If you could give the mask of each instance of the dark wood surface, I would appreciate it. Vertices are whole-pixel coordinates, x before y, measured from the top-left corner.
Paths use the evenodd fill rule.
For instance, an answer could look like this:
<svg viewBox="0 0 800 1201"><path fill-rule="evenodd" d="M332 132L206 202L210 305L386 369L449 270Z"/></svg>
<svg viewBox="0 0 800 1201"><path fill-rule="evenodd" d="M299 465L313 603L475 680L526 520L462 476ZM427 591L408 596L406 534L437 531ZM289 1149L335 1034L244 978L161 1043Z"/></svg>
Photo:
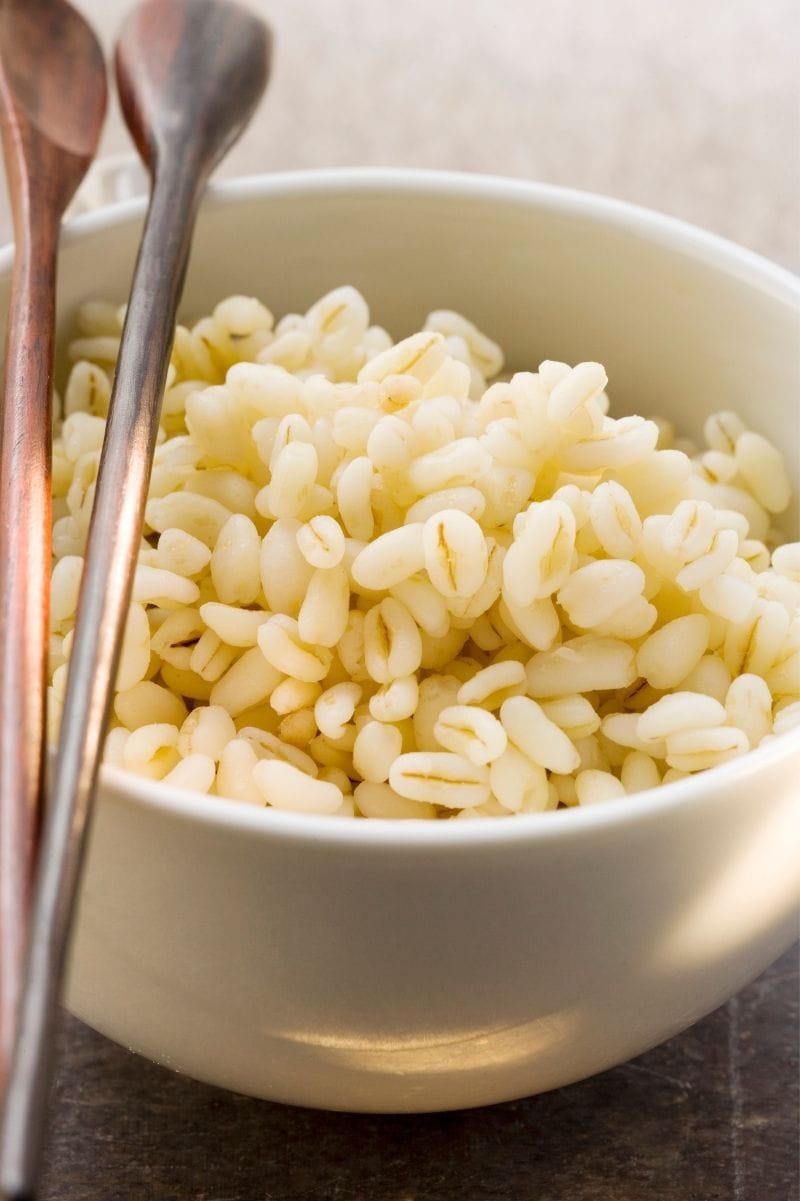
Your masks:
<svg viewBox="0 0 800 1201"><path fill-rule="evenodd" d="M686 1032L636 1060L584 1082L542 1096L484 1109L435 1115L382 1117L322 1113L261 1102L207 1087L143 1061L69 1018L65 1023L62 1067L55 1098L42 1201L421 1201L798 1201L798 952L796 947L732 1000Z"/></svg>

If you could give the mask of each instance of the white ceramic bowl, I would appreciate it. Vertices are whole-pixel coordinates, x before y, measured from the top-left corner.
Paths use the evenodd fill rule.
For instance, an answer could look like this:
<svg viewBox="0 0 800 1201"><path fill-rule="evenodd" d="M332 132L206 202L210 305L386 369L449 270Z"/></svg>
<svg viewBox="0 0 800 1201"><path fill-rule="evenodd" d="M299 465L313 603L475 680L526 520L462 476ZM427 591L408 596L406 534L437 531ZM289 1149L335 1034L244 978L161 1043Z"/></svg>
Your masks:
<svg viewBox="0 0 800 1201"><path fill-rule="evenodd" d="M783 736L741 760L655 792L582 810L472 823L355 822L270 812L184 793L107 770L103 776L72 956L67 1002L77 1015L122 1044L198 1078L265 1098L344 1110L418 1111L487 1104L564 1085L637 1054L694 1022L751 979L791 942L795 929L800 851L800 739ZM675 221L609 200L552 188L486 178L387 171L349 171L252 178L213 189L201 213L183 309L198 315L231 292L259 294L276 312L302 308L331 286L350 281L368 296L375 318L399 336L412 330L432 307L456 307L504 344L512 367L533 366L543 357L605 362L617 411L664 412L691 434L714 408L734 407L790 454L796 484L799 285L789 274L748 252ZM60 312L65 323L84 297L125 298L143 209L135 202L80 219L65 238L60 271ZM1 263L2 302L8 287L8 254Z"/></svg>

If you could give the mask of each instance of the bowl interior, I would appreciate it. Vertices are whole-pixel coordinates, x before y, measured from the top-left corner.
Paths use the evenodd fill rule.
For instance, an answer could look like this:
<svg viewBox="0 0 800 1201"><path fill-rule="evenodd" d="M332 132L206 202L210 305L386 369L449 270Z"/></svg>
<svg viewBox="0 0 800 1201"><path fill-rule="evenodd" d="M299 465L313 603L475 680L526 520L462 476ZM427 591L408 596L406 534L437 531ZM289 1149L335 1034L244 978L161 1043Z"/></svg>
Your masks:
<svg viewBox="0 0 800 1201"><path fill-rule="evenodd" d="M182 308L186 320L208 313L218 300L233 293L258 295L276 314L304 309L324 291L349 281L367 297L374 319L399 337L413 331L433 308L458 308L503 345L510 367L534 369L542 358L597 359L607 367L615 412L665 413L687 434L699 435L705 414L720 408L734 408L793 458L789 471L798 479L797 399L800 392L800 359L797 354L799 291L791 276L754 255L679 222L612 201L553 188L477 177L407 172L353 171L255 177L212 189L200 215ZM125 300L141 222L142 203L133 202L78 220L64 240L59 283L62 341L79 301L91 297Z"/></svg>
<svg viewBox="0 0 800 1201"><path fill-rule="evenodd" d="M613 410L671 417L680 432L698 437L707 413L730 407L781 446L796 487L800 481L800 440L798 434L800 281L779 267L713 235L655 213L601 197L545 186L469 175L365 169L251 177L210 188L199 217L181 311L186 322L208 313L220 299L235 293L259 296L277 315L304 310L325 291L349 281L365 293L374 319L398 338L419 328L429 310L451 307L462 311L503 346L510 369L535 369L542 358L597 359L608 367ZM59 272L59 383L69 369L64 352L80 302L92 298L125 301L144 215L144 201L134 199L79 218L64 233ZM0 253L0 313L6 310L11 258L9 250ZM779 519L788 536L797 536L797 505Z"/></svg>

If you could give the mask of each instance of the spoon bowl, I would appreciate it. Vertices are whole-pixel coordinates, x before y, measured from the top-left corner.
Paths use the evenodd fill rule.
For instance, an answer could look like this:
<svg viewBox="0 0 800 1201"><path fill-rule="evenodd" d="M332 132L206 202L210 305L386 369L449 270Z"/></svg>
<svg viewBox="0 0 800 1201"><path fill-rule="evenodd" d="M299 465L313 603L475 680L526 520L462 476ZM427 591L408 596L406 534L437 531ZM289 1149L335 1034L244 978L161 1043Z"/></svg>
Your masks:
<svg viewBox="0 0 800 1201"><path fill-rule="evenodd" d="M266 86L271 59L271 35L263 23L246 10L223 0L202 0L187 4L185 0L149 0L134 11L122 26L115 55L118 90L125 119L142 158L152 170L168 153L187 155L209 172L237 139L250 118ZM202 37L188 36L192 25L199 30L202 22Z"/></svg>
<svg viewBox="0 0 800 1201"><path fill-rule="evenodd" d="M105 115L107 87L105 63L100 45L84 18L65 0L20 0L0 6L0 84L26 150L36 152L38 169L57 162L59 191L67 194L61 201L62 209L74 193L96 151ZM47 176L36 175L37 184L50 182Z"/></svg>

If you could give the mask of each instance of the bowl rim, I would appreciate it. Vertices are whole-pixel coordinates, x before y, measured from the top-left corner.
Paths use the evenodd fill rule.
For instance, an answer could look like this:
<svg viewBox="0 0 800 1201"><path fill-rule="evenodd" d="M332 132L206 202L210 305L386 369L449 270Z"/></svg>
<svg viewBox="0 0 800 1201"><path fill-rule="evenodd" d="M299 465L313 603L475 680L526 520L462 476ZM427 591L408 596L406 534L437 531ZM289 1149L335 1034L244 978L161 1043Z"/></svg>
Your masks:
<svg viewBox="0 0 800 1201"><path fill-rule="evenodd" d="M800 275L753 250L678 217L600 193L553 184L491 174L411 168L358 166L257 173L209 183L200 208L214 209L256 199L327 195L342 196L355 192L366 194L416 194L420 196L482 199L517 207L557 211L627 231L674 252L685 254L753 286L770 291L779 300L800 306ZM62 245L67 246L95 232L144 216L148 198L141 196L113 203L75 217L62 230ZM0 272L11 264L13 243L0 249Z"/></svg>
<svg viewBox="0 0 800 1201"><path fill-rule="evenodd" d="M738 758L685 778L619 799L603 800L591 805L525 814L481 818L477 820L357 819L275 809L197 792L142 778L107 763L100 768L99 790L184 824L243 834L265 840L325 848L369 846L377 851L417 850L434 854L441 849L469 851L477 846L510 847L551 841L574 842L616 835L621 827L627 830L658 821L667 814L699 809L702 801L724 805L727 787L757 785L758 776L793 759L800 761L800 744L796 731L788 731ZM753 787L753 804L758 803L757 787Z"/></svg>
<svg viewBox="0 0 800 1201"><path fill-rule="evenodd" d="M798 754L800 743L790 730L738 758L690 777L624 798L624 804L612 799L585 807L471 821L430 821L410 819L337 820L327 816L273 809L207 795L140 778L115 766L103 765L100 770L100 789L184 822L297 844L428 850L507 845L612 834L621 826L630 827L697 804L701 797L720 797L730 783L740 784ZM697 261L800 311L800 276L756 252L681 219L619 199L568 187L492 175L408 168L346 167L256 174L210 184L202 206L220 209L247 201L326 195L332 196L398 194L490 201L500 205L557 212L617 229ZM64 229L62 243L67 247L115 226L144 217L146 196L118 202L76 217ZM12 244L0 249L0 273L9 269L13 256Z"/></svg>

